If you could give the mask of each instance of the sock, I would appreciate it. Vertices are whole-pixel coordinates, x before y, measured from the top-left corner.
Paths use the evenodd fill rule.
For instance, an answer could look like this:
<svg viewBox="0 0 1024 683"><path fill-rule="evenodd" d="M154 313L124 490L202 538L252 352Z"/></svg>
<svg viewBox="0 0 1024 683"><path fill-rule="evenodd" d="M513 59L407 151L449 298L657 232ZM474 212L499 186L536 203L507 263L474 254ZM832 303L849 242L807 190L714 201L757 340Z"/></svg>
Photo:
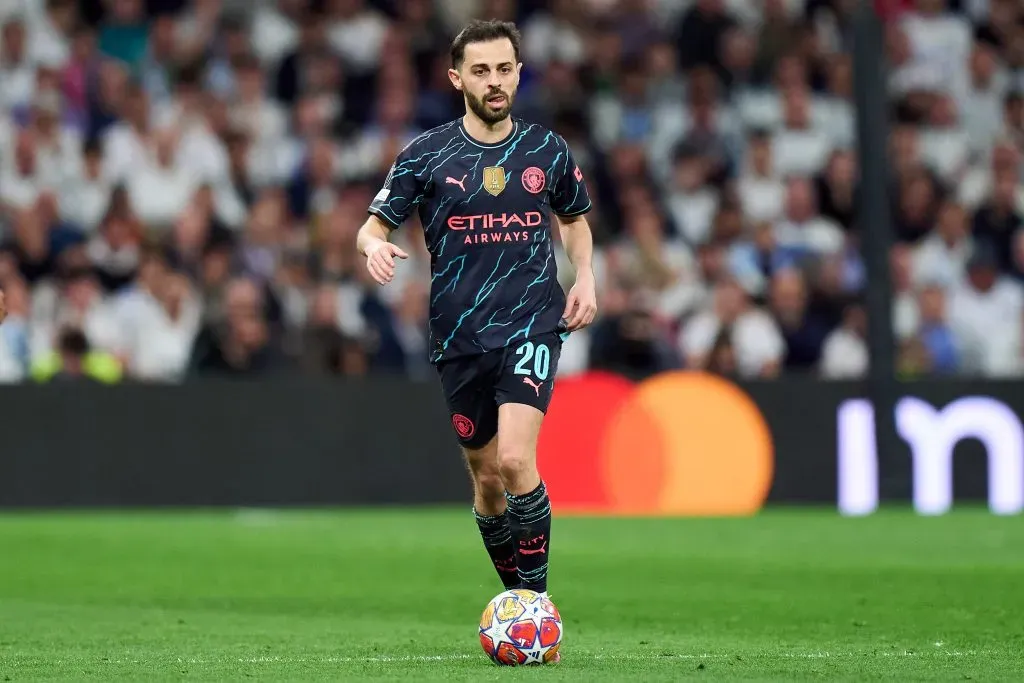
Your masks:
<svg viewBox="0 0 1024 683"><path fill-rule="evenodd" d="M519 576L523 587L544 594L547 590L548 557L551 522L551 508L544 481L537 488L530 492L519 496L506 493L511 534L515 542L516 560Z"/></svg>
<svg viewBox="0 0 1024 683"><path fill-rule="evenodd" d="M480 515L474 508L474 515L486 549L497 572L505 588L509 589L517 587L519 581L514 542L511 534L507 512L493 516Z"/></svg>

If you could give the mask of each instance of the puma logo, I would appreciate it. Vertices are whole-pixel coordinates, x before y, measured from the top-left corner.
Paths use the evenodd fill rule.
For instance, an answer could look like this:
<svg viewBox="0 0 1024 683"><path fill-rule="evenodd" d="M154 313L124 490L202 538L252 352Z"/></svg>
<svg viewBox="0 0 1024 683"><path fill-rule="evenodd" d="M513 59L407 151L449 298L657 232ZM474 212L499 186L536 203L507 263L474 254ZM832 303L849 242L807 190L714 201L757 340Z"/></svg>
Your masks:
<svg viewBox="0 0 1024 683"><path fill-rule="evenodd" d="M540 384L535 383L532 379L528 377L524 377L522 382L532 387L535 391L539 398L539 393L542 383Z"/></svg>
<svg viewBox="0 0 1024 683"><path fill-rule="evenodd" d="M540 536L518 542L520 544L519 553L523 555L546 554L547 541L544 535L538 535Z"/></svg>
<svg viewBox="0 0 1024 683"><path fill-rule="evenodd" d="M465 192L464 182L468 174L464 174L461 180L457 180L450 176L446 177L446 184L452 184L457 185Z"/></svg>

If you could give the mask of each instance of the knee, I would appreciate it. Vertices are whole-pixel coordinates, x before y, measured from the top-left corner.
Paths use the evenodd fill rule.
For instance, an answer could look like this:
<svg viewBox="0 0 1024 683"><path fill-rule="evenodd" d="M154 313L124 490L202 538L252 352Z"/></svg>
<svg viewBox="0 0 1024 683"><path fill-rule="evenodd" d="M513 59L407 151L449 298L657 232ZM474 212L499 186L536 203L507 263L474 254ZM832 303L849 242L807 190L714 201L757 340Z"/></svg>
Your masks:
<svg viewBox="0 0 1024 683"><path fill-rule="evenodd" d="M486 471L480 471L474 472L474 476L475 488L482 499L489 501L496 501L504 499L505 489L501 475L496 468Z"/></svg>
<svg viewBox="0 0 1024 683"><path fill-rule="evenodd" d="M507 486L531 477L536 469L535 458L533 454L520 449L506 448L499 448L498 455L498 469L502 480Z"/></svg>

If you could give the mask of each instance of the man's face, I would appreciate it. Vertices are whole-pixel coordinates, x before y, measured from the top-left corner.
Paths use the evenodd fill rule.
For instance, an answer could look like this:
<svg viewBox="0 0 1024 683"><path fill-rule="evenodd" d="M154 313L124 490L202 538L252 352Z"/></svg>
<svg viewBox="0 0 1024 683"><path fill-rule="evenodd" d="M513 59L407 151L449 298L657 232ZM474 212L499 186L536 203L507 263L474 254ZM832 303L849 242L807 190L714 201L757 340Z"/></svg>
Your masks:
<svg viewBox="0 0 1024 683"><path fill-rule="evenodd" d="M463 63L458 70L449 69L449 76L454 86L463 92L468 108L486 124L491 125L501 122L509 116L518 86L521 64L517 63L511 41L503 38L485 42L471 43L465 47Z"/></svg>

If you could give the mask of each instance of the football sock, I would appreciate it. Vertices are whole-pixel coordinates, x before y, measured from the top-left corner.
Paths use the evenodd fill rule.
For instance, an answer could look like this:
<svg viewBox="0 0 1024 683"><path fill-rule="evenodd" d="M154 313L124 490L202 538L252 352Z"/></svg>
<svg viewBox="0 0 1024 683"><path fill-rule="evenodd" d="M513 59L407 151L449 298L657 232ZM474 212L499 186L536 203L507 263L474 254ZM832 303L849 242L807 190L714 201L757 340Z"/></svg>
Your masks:
<svg viewBox="0 0 1024 683"><path fill-rule="evenodd" d="M548 555L551 520L551 508L544 481L537 488L528 493L521 495L506 494L511 534L515 542L515 556L522 587L541 593L547 592Z"/></svg>
<svg viewBox="0 0 1024 683"><path fill-rule="evenodd" d="M516 562L515 547L509 523L507 511L499 515L489 516L482 515L474 509L474 515L486 549L491 560L505 588L509 589L517 587L520 581Z"/></svg>

